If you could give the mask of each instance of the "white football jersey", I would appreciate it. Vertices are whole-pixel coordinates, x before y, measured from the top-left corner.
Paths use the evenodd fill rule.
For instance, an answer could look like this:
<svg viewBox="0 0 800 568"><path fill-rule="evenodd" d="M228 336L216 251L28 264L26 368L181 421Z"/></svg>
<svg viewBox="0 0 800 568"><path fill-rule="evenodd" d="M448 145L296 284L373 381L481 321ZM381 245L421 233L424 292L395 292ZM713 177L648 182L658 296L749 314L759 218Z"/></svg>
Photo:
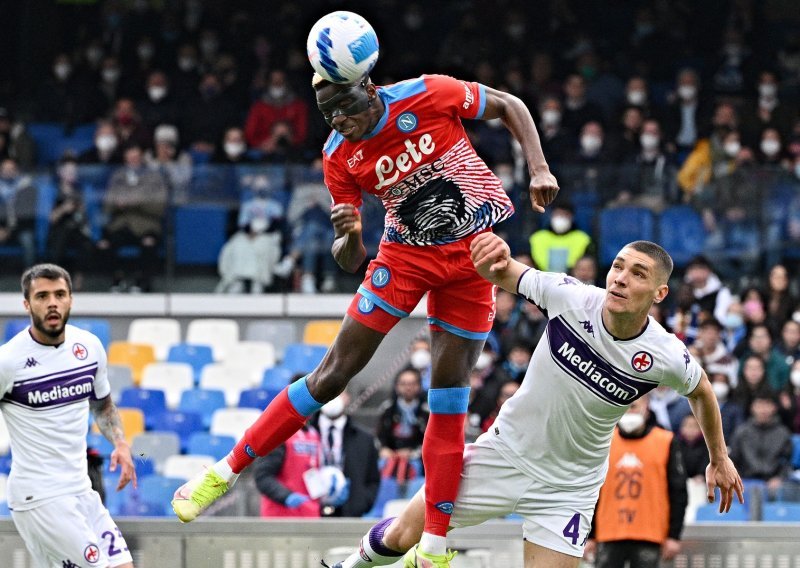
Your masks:
<svg viewBox="0 0 800 568"><path fill-rule="evenodd" d="M110 395L106 354L99 339L86 331L67 324L64 343L58 346L43 345L35 341L26 328L0 348L0 405L9 430L13 458L7 489L7 500L11 509L24 510L34 507L43 500L68 494L77 494L90 490L91 484L87 473L86 442L90 399L100 399Z"/></svg>
<svg viewBox="0 0 800 568"><path fill-rule="evenodd" d="M544 310L549 320L545 333L536 347L520 390L503 405L495 423L485 435L498 441L497 449L518 468L545 483L558 488L582 488L601 485L606 475L610 442L615 425L631 403L660 384L666 385L685 395L692 392L701 378L701 367L690 355L684 344L651 318L643 332L632 339L618 340L605 329L601 316L606 290L583 284L569 276L530 269L519 279L518 292Z"/></svg>

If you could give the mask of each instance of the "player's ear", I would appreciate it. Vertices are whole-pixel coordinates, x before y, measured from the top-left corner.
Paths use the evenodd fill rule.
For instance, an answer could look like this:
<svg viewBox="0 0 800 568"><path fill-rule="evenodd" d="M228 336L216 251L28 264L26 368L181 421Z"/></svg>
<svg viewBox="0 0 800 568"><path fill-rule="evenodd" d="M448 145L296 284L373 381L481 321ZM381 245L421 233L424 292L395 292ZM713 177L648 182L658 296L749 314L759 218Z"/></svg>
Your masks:
<svg viewBox="0 0 800 568"><path fill-rule="evenodd" d="M656 289L656 294L654 298L654 303L658 304L662 302L666 297L669 291L668 285L664 284L660 286Z"/></svg>

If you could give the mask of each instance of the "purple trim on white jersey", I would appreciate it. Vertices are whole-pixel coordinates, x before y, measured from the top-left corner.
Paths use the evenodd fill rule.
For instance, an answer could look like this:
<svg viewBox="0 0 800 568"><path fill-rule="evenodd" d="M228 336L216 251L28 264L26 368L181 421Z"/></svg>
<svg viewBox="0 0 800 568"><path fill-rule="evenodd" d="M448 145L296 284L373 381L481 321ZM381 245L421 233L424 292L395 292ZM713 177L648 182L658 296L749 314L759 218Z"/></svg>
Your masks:
<svg viewBox="0 0 800 568"><path fill-rule="evenodd" d="M547 330L551 356L556 364L569 375L588 388L594 394L603 400L617 406L626 406L658 386L656 382L646 381L630 375L613 366L588 345L579 335L560 315L548 321Z"/></svg>
<svg viewBox="0 0 800 568"><path fill-rule="evenodd" d="M48 379L41 377L35 383L29 380L22 383L15 383L14 387L11 392L6 394L1 401L36 410L40 410L58 407L78 402L93 396L94 390L94 381L97 370L97 364L81 367Z"/></svg>

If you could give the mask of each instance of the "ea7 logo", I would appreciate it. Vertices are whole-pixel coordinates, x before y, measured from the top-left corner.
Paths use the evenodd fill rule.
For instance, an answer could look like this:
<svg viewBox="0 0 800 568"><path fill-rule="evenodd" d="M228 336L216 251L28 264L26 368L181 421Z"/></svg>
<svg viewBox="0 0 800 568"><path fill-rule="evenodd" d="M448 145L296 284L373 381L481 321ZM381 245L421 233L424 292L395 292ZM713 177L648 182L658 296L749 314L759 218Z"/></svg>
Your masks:
<svg viewBox="0 0 800 568"><path fill-rule="evenodd" d="M359 162L363 159L363 150L358 150L354 155L347 159L347 163L350 168L352 168Z"/></svg>

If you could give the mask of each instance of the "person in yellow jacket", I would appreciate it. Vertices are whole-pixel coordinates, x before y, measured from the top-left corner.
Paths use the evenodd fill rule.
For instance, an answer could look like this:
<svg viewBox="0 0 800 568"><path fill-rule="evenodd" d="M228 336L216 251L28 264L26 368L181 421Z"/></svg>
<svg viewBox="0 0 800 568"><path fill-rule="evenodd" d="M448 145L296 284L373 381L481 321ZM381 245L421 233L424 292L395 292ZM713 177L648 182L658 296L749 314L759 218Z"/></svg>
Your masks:
<svg viewBox="0 0 800 568"><path fill-rule="evenodd" d="M571 204L563 202L553 206L549 228L539 230L533 233L529 239L531 250L531 254L537 269L550 272L566 272L572 268L578 260L587 253L591 242L591 237L583 231L574 227L574 209Z"/></svg>
<svg viewBox="0 0 800 568"><path fill-rule="evenodd" d="M628 561L631 568L658 568L660 560L672 560L681 550L680 538L688 499L685 470L677 438L670 432L656 426L648 408L648 396L636 400L621 418L613 435L610 451L608 473L596 506L592 532L586 548L586 555L594 554L596 568L624 568Z"/></svg>

